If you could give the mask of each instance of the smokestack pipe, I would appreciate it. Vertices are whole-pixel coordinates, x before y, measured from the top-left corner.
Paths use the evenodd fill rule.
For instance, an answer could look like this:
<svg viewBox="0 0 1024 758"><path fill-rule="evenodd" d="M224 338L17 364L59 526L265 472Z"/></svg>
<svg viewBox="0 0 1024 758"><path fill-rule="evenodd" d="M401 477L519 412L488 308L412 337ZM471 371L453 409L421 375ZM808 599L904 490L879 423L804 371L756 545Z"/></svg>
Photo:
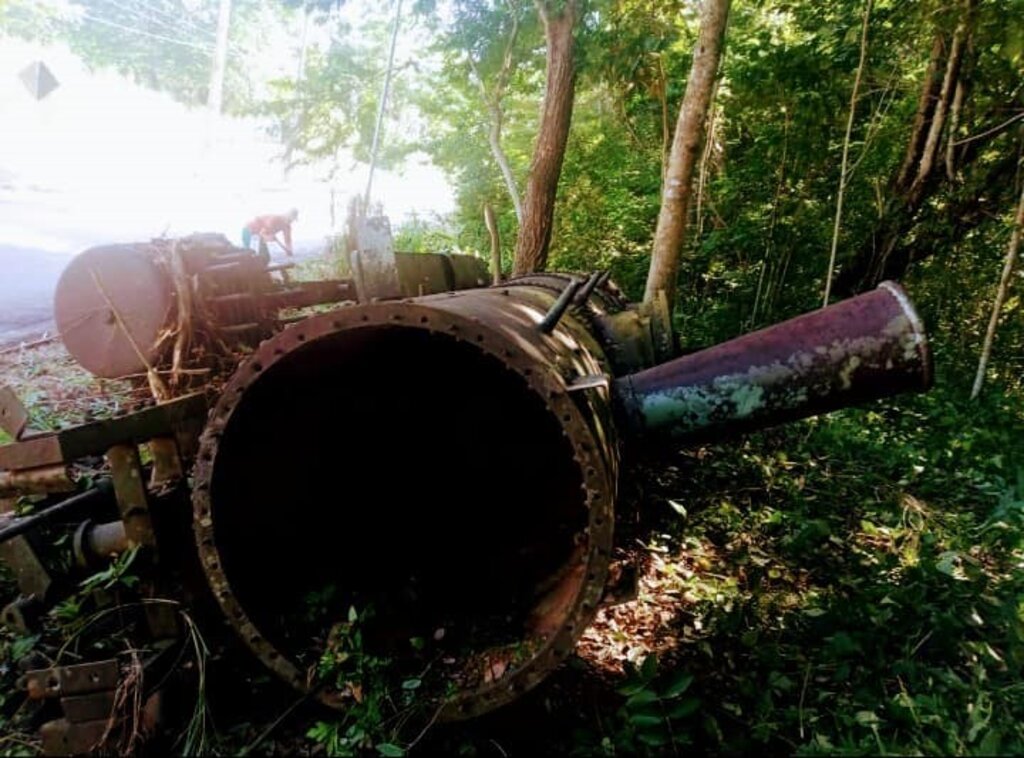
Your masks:
<svg viewBox="0 0 1024 758"><path fill-rule="evenodd" d="M932 359L921 321L903 289L893 282L884 282L875 290L770 327L618 379L614 387L629 430L637 437L699 442L724 434L755 430L906 392L926 391L932 384Z"/></svg>

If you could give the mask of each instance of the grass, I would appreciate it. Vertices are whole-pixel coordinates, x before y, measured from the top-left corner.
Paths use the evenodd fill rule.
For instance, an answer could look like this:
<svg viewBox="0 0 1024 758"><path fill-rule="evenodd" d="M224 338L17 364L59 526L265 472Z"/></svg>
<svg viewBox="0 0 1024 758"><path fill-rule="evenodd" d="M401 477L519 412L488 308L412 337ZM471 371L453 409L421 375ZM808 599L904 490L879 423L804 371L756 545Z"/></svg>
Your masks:
<svg viewBox="0 0 1024 758"><path fill-rule="evenodd" d="M0 355L0 384L10 386L30 411L30 428L38 430L51 430L119 414L129 408L132 402L148 398L148 390L132 388L128 382L98 379L77 364L58 340L44 345ZM0 444L11 441L9 435L0 430Z"/></svg>

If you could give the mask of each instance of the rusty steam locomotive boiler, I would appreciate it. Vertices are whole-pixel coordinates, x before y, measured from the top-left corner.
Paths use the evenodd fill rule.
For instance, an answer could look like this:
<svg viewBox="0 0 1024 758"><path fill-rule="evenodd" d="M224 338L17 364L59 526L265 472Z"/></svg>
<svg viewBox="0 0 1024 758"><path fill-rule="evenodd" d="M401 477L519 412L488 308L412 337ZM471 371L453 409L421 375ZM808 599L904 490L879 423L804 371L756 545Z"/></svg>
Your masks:
<svg viewBox="0 0 1024 758"><path fill-rule="evenodd" d="M931 386L931 361L923 326L902 288L887 281L874 291L707 349L679 356L664 309L630 305L604 275L539 274L476 287L405 298L392 254L356 250L354 254L358 298L266 333L208 404L182 397L148 409L145 421L114 420L99 431L64 430L0 446L0 488L11 494L43 467L67 467L75 456L106 453L128 544L143 544L161 558L186 549L160 530L156 487L138 487L146 467L117 453L126 446L165 440L150 480L177 475L189 493L195 553L220 617L264 666L286 682L340 708L346 701L311 675L337 621L350 607L375 609L363 635L373 647L400 658L413 638L427 639L449 679L437 696L442 719L468 718L495 709L536 685L570 654L602 603L614 546L621 452L634 444L656 449L751 430ZM324 599L320 614L310 615L309 596ZM139 513L154 515L140 529Z"/></svg>

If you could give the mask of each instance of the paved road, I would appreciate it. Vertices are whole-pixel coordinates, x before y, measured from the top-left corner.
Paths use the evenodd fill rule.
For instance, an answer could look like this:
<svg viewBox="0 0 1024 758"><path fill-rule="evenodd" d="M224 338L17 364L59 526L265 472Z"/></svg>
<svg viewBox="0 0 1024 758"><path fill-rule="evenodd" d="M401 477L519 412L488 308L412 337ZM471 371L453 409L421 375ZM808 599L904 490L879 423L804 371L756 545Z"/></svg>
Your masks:
<svg viewBox="0 0 1024 758"><path fill-rule="evenodd" d="M0 244L0 347L39 337L44 333L53 331L52 301L53 293L60 275L69 259L67 254Z"/></svg>

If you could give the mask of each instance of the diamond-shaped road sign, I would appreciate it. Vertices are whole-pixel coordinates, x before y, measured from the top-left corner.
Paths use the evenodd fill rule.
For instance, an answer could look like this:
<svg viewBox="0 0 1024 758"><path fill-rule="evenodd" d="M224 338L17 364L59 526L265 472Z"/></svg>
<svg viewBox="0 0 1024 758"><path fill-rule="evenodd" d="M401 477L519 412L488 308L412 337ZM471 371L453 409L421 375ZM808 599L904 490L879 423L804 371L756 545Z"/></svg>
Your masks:
<svg viewBox="0 0 1024 758"><path fill-rule="evenodd" d="M37 101L44 98L60 85L59 83L47 66L41 61L37 61L30 64L19 73L20 78L28 91Z"/></svg>

